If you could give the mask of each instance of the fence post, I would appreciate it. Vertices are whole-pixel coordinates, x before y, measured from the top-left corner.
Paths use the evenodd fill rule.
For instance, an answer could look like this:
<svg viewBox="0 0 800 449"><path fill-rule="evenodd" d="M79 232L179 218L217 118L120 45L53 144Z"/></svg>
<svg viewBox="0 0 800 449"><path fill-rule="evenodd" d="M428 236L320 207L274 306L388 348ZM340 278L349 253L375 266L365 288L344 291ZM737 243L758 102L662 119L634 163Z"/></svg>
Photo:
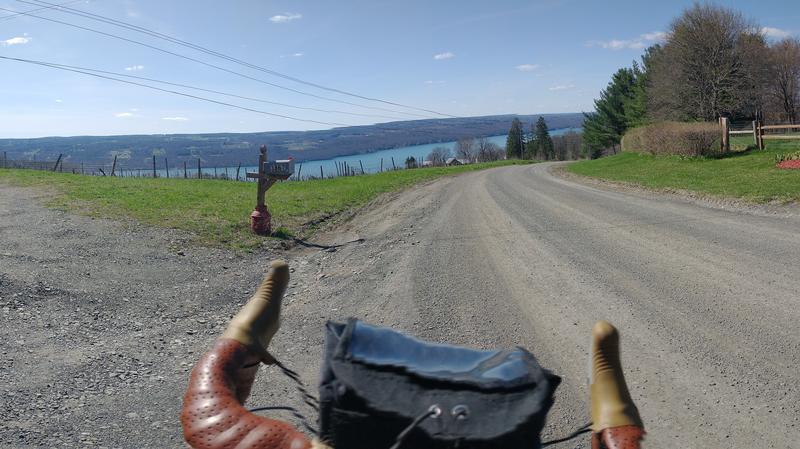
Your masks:
<svg viewBox="0 0 800 449"><path fill-rule="evenodd" d="M55 164L52 169L52 170L54 173L57 169L62 158L63 154L59 154L59 156Z"/></svg>
<svg viewBox="0 0 800 449"><path fill-rule="evenodd" d="M756 123L757 148L760 150L764 150L763 135L763 131L762 126L760 120L757 120Z"/></svg>
<svg viewBox="0 0 800 449"><path fill-rule="evenodd" d="M112 165L111 176L117 176L115 175L115 171L117 160L117 155L115 155L114 158Z"/></svg>
<svg viewBox="0 0 800 449"><path fill-rule="evenodd" d="M170 177L169 172L168 160L165 156L165 163L166 177L168 178Z"/></svg>
<svg viewBox="0 0 800 449"><path fill-rule="evenodd" d="M722 131L721 149L724 153L728 153L730 150L730 136L729 119L726 117L720 117L719 119Z"/></svg>
<svg viewBox="0 0 800 449"><path fill-rule="evenodd" d="M754 145L758 145L757 128L757 122L754 120L752 123L753 134L754 140Z"/></svg>
<svg viewBox="0 0 800 449"><path fill-rule="evenodd" d="M300 180L300 176L302 171L302 162L299 166L298 170L297 179L295 180Z"/></svg>
<svg viewBox="0 0 800 449"><path fill-rule="evenodd" d="M320 178L323 179L324 179L324 177L323 168L321 164L320 167Z"/></svg>
<svg viewBox="0 0 800 449"><path fill-rule="evenodd" d="M360 159L359 162L361 169L361 173L364 174L365 174L363 166L363 163Z"/></svg>
<svg viewBox="0 0 800 449"><path fill-rule="evenodd" d="M184 163L184 177L185 179L188 178L187 166L187 162L185 160Z"/></svg>
<svg viewBox="0 0 800 449"><path fill-rule="evenodd" d="M241 162L239 162L237 167L236 176L236 181L239 181L240 170L241 166Z"/></svg>
<svg viewBox="0 0 800 449"><path fill-rule="evenodd" d="M7 153L8 152L4 151L3 164L3 168L7 168Z"/></svg>
<svg viewBox="0 0 800 449"><path fill-rule="evenodd" d="M396 167L395 162L393 156L391 158L392 162L393 170L396 170Z"/></svg>
<svg viewBox="0 0 800 449"><path fill-rule="evenodd" d="M383 168L383 158L381 158L380 161L380 171L382 174Z"/></svg>
<svg viewBox="0 0 800 449"><path fill-rule="evenodd" d="M198 179L202 179L201 165L201 161L200 158L198 158L197 165Z"/></svg>
<svg viewBox="0 0 800 449"><path fill-rule="evenodd" d="M156 176L156 158L154 154L152 157L152 163L153 177L155 180Z"/></svg>

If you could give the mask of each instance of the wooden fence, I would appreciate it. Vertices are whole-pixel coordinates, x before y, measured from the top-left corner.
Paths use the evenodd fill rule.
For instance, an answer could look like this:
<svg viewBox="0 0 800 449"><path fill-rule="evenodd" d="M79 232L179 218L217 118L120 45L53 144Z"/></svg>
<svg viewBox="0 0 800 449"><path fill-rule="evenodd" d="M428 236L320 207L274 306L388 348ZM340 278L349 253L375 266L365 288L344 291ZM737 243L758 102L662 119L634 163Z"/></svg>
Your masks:
<svg viewBox="0 0 800 449"><path fill-rule="evenodd" d="M765 125L757 120L743 126L738 126L732 125L729 119L723 116L719 120L722 132L722 136L721 145L724 152L730 151L730 135L749 135L753 136L753 142L760 151L765 148L764 140L800 140L800 125L796 124L782 125Z"/></svg>

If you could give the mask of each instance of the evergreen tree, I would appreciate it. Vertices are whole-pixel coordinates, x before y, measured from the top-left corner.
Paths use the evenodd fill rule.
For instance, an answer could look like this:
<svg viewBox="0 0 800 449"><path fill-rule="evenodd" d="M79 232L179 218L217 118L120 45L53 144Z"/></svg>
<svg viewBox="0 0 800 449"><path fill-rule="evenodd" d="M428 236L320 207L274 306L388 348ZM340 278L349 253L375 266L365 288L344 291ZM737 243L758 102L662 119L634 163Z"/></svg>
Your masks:
<svg viewBox="0 0 800 449"><path fill-rule="evenodd" d="M544 118L540 116L535 125L533 141L536 149L536 153L544 160L550 160L555 158L554 145L551 137L549 133L548 127Z"/></svg>
<svg viewBox="0 0 800 449"><path fill-rule="evenodd" d="M589 151L590 157L595 158L600 156L603 150L616 147L620 142L622 136L629 126L625 111L625 105L630 103L634 97L634 89L636 78L633 69L621 68L613 75L610 83L601 93L599 99L595 100L595 113L585 114L584 127L584 141Z"/></svg>
<svg viewBox="0 0 800 449"><path fill-rule="evenodd" d="M506 154L507 158L517 158L522 159L524 156L523 152L524 146L524 140L522 124L518 118L514 118L507 138L506 147Z"/></svg>

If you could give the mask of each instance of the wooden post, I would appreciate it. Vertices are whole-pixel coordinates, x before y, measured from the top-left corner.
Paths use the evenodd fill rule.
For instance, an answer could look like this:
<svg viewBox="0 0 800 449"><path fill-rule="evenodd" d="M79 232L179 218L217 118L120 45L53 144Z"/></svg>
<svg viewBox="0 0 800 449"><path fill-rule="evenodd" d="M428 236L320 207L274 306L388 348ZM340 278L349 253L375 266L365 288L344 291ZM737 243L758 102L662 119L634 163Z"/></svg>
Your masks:
<svg viewBox="0 0 800 449"><path fill-rule="evenodd" d="M393 170L396 170L395 162L393 156L391 158L392 162Z"/></svg>
<svg viewBox="0 0 800 449"><path fill-rule="evenodd" d="M261 208L265 207L265 194L266 190L264 187L266 179L265 174L265 163L268 157L267 152L267 148L265 144L260 147L259 161L258 172L258 180L257 203L257 208Z"/></svg>
<svg viewBox="0 0 800 449"><path fill-rule="evenodd" d="M202 179L201 165L201 161L198 157L197 166L198 179Z"/></svg>
<svg viewBox="0 0 800 449"><path fill-rule="evenodd" d="M300 180L300 176L302 171L302 162L299 166L296 180Z"/></svg>
<svg viewBox="0 0 800 449"><path fill-rule="evenodd" d="M324 177L323 168L321 164L320 167L320 178L323 179L324 179Z"/></svg>
<svg viewBox="0 0 800 449"><path fill-rule="evenodd" d="M361 173L364 174L365 174L363 166L363 163L360 159L359 162L361 169Z"/></svg>
<svg viewBox="0 0 800 449"><path fill-rule="evenodd" d="M340 176L340 164L339 162L335 162L337 176Z"/></svg>
<svg viewBox="0 0 800 449"><path fill-rule="evenodd" d="M55 164L52 169L52 170L54 173L57 169L62 158L63 154L59 154L59 156Z"/></svg>
<svg viewBox="0 0 800 449"><path fill-rule="evenodd" d="M3 168L7 168L7 153L8 152L4 151L3 164Z"/></svg>
<svg viewBox="0 0 800 449"><path fill-rule="evenodd" d="M760 120L757 120L756 123L757 146L758 150L762 150L764 149L763 136L763 131Z"/></svg>
<svg viewBox="0 0 800 449"><path fill-rule="evenodd" d="M241 165L241 162L240 161L237 167L236 175L236 179L238 182L239 178Z"/></svg>
<svg viewBox="0 0 800 449"><path fill-rule="evenodd" d="M757 127L757 123L755 120L752 122L752 126L754 141L754 145L758 145Z"/></svg>
<svg viewBox="0 0 800 449"><path fill-rule="evenodd" d="M111 176L116 176L115 172L117 160L117 155L115 155L114 158L112 165Z"/></svg>
<svg viewBox="0 0 800 449"><path fill-rule="evenodd" d="M380 171L382 174L383 168L383 158L381 158L380 161Z"/></svg>
<svg viewBox="0 0 800 449"><path fill-rule="evenodd" d="M185 160L184 163L184 177L185 179L188 178L187 166L187 162Z"/></svg>
<svg viewBox="0 0 800 449"><path fill-rule="evenodd" d="M169 178L170 176L169 171L168 160L165 156L165 163L166 177Z"/></svg>
<svg viewBox="0 0 800 449"><path fill-rule="evenodd" d="M228 174L228 168L227 166L223 168L225 168L225 175L227 180L230 180L230 178Z"/></svg>
<svg viewBox="0 0 800 449"><path fill-rule="evenodd" d="M82 175L85 174L84 171L84 164L85 163L81 162L81 173Z"/></svg>
<svg viewBox="0 0 800 449"><path fill-rule="evenodd" d="M152 159L153 165L152 163L153 176L154 180L157 176L156 171L156 158L154 154L152 157Z"/></svg>
<svg viewBox="0 0 800 449"><path fill-rule="evenodd" d="M728 153L730 150L730 136L729 119L726 117L720 117L720 123L722 131L721 149L724 153Z"/></svg>

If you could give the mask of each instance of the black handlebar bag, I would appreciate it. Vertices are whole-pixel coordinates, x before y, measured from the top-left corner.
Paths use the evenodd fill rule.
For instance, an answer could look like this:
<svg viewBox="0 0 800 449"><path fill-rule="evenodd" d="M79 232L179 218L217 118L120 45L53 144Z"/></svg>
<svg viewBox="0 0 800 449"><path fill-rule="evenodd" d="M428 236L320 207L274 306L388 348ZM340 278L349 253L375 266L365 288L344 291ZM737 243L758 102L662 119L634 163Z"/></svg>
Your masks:
<svg viewBox="0 0 800 449"><path fill-rule="evenodd" d="M421 341L390 329L372 326L351 318L346 324L328 322L320 389L320 437L335 449L436 449L443 448L484 449L529 449L541 447L540 435L548 411L553 403L553 394L561 379L542 368L532 354L522 348L497 351L482 351Z"/></svg>

